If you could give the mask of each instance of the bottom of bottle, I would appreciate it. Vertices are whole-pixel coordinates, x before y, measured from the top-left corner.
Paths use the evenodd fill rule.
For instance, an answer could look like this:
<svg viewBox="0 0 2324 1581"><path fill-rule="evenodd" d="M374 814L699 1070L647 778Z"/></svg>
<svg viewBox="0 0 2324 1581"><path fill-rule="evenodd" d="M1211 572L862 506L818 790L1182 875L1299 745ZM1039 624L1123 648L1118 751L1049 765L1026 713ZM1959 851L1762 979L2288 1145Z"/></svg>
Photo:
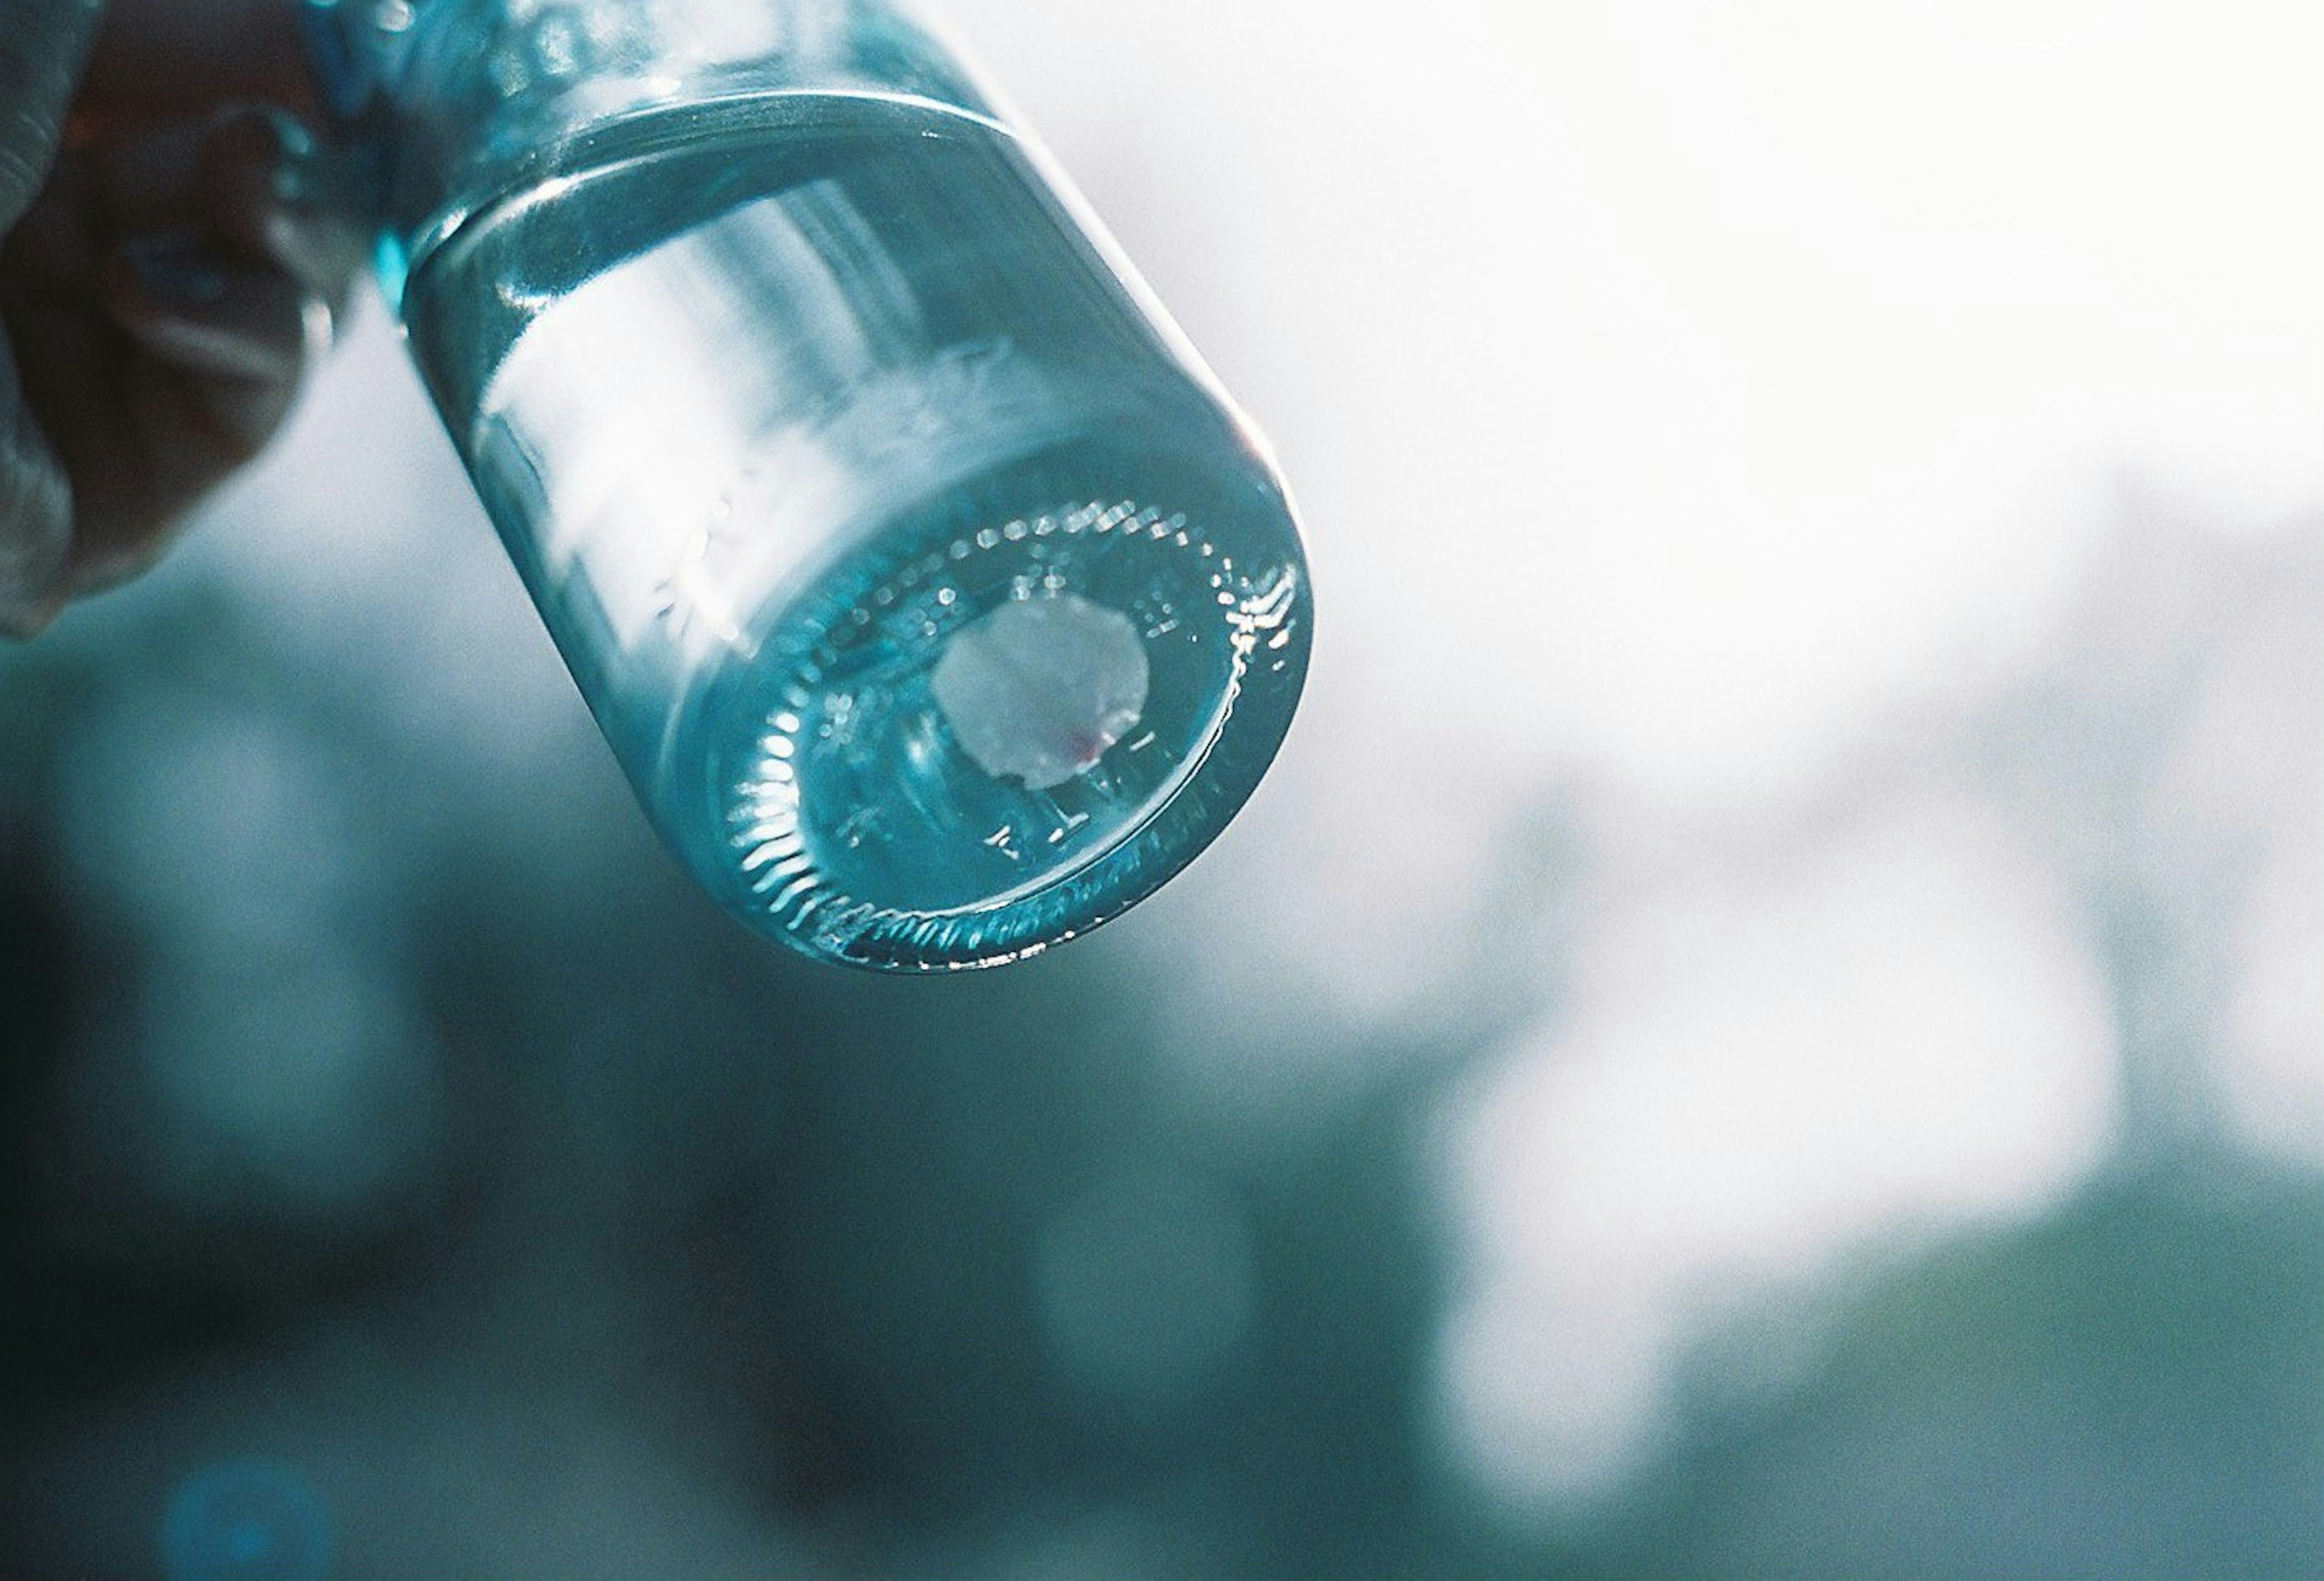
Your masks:
<svg viewBox="0 0 2324 1581"><path fill-rule="evenodd" d="M1148 895L1210 843L1253 788L1286 731L1306 664L1306 593L1295 530L1272 485L1143 470L1153 497L1067 488L1060 476L1084 469L1047 464L1009 469L867 540L788 606L758 646L758 660L696 717L729 745L708 755L717 837L688 852L728 904L758 926L821 958L888 970L948 970L1004 963L1087 931Z"/></svg>

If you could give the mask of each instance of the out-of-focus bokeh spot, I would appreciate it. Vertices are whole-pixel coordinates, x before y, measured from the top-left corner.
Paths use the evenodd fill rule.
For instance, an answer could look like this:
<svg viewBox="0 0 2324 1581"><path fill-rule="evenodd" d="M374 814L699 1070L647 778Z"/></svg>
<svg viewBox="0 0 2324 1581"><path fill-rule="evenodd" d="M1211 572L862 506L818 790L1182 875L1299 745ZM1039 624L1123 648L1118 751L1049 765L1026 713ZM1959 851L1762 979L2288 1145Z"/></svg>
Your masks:
<svg viewBox="0 0 2324 1581"><path fill-rule="evenodd" d="M327 1510L310 1484L290 1469L259 1461L228 1463L207 1468L184 1483L171 1502L162 1534L167 1581L319 1581L329 1573L329 1523Z"/></svg>

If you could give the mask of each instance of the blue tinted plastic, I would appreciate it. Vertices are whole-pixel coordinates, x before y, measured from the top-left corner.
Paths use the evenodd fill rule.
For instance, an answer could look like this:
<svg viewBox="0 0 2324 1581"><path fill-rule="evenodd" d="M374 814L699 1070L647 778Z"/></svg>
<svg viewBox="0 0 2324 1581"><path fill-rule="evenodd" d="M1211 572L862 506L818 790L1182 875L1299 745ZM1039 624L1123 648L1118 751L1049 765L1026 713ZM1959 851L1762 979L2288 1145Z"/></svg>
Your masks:
<svg viewBox="0 0 2324 1581"><path fill-rule="evenodd" d="M1250 793L1286 729L1305 670L1309 623L1305 567L1285 492L1250 429L1056 175L924 25L888 5L629 0L582 5L391 0L312 13L334 101L372 160L383 215L382 274L452 437L580 686L664 836L717 897L763 930L824 958L905 970L992 964L1086 930L1149 893L1207 844Z"/></svg>

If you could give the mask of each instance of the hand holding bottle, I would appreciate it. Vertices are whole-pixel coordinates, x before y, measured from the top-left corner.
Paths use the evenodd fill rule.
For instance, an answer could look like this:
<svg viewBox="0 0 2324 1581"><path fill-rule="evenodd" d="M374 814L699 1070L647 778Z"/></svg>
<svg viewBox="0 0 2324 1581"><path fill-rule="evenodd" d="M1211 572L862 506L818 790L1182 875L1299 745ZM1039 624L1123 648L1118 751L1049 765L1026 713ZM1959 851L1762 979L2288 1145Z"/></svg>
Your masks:
<svg viewBox="0 0 2324 1581"><path fill-rule="evenodd" d="M710 892L752 924L817 957L885 970L944 970L1015 961L1118 915L1194 859L1250 794L1287 728L1306 665L1310 595L1293 509L1265 446L1054 165L910 0L109 0L0 2L0 628L34 631L72 596L134 573L158 553L174 522L279 427L356 259L366 254L478 492L646 809ZM335 217L314 139L290 114L318 87L363 182L360 225Z"/></svg>
<svg viewBox="0 0 2324 1581"><path fill-rule="evenodd" d="M281 424L362 255L362 234L330 206L315 141L294 113L308 95L298 34L287 8L261 0L9 0L0 10L0 630L19 637L40 630L73 598L132 576L157 557L190 507L260 449Z"/></svg>

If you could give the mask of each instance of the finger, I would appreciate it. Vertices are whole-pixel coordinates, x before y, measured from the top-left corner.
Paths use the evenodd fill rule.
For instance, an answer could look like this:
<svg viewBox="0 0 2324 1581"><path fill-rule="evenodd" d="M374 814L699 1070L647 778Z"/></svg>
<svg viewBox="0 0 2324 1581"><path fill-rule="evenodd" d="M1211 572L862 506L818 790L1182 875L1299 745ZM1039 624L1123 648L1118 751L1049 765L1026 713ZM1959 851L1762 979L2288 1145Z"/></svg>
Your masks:
<svg viewBox="0 0 2324 1581"><path fill-rule="evenodd" d="M361 216L355 179L342 152L318 140L300 119L277 107L236 111L222 118L205 147L203 182L213 205L213 224L224 234L277 265L329 304L335 315L343 311L352 280L369 261L372 232Z"/></svg>
<svg viewBox="0 0 2324 1581"><path fill-rule="evenodd" d="M0 234L14 226L49 178L57 160L65 111L80 77L97 20L97 0L7 0L0 8ZM53 618L57 585L70 540L74 503L65 473L35 418L6 345L0 341L0 631L27 636Z"/></svg>
<svg viewBox="0 0 2324 1581"><path fill-rule="evenodd" d="M60 582L69 596L95 591L143 573L168 547L189 504L259 452L285 420L327 320L317 298L279 268L243 262L192 236L146 237L115 249L102 271L99 291L104 309L130 345L117 388L139 449L149 458L144 481L161 510L85 512Z"/></svg>
<svg viewBox="0 0 2324 1581"><path fill-rule="evenodd" d="M244 262L195 237L167 235L138 239L117 249L106 266L102 288L106 310L139 347L155 359L191 373L239 381L295 382L315 336L311 291L277 266Z"/></svg>
<svg viewBox="0 0 2324 1581"><path fill-rule="evenodd" d="M221 353L228 336L188 336L150 332L135 336L142 354L125 371L122 387L130 418L146 437L155 491L178 507L155 513L84 516L58 582L60 602L106 589L142 574L157 562L188 522L186 506L199 499L257 454L283 425L299 388L295 363L288 375L254 377L216 371L219 363L242 360ZM256 332L244 330L238 335L246 344Z"/></svg>
<svg viewBox="0 0 2324 1581"><path fill-rule="evenodd" d="M229 100L267 100L305 112L316 104L293 0L112 0L89 66L87 108L100 118L116 124L180 116Z"/></svg>
<svg viewBox="0 0 2324 1581"><path fill-rule="evenodd" d="M14 364L0 355L0 635L21 639L35 635L53 619L63 600L60 590L70 543L73 514L71 492L65 474L21 397Z"/></svg>
<svg viewBox="0 0 2324 1581"><path fill-rule="evenodd" d="M46 181L57 158L67 108L81 78L99 14L99 0L7 0L0 5L0 234L13 226Z"/></svg>
<svg viewBox="0 0 2324 1581"><path fill-rule="evenodd" d="M274 106L242 105L93 142L76 149L75 158L87 170L92 224L110 241L158 232L200 231L254 261L271 261L319 286L341 277L358 262L367 243L352 198L352 184L336 152L320 142L300 119Z"/></svg>

